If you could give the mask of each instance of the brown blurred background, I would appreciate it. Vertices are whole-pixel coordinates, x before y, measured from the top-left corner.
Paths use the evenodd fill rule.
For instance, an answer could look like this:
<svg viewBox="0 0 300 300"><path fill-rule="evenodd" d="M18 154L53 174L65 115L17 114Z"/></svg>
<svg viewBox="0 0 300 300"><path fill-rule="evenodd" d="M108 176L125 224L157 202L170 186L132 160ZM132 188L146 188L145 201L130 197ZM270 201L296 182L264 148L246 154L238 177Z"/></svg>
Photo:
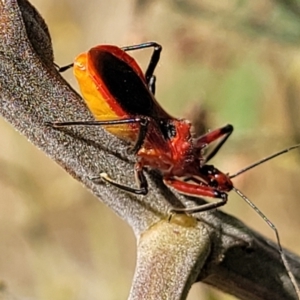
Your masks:
<svg viewBox="0 0 300 300"><path fill-rule="evenodd" d="M298 99L300 91L300 4L295 0L238 1L154 0L109 1L99 0L31 0L45 18L51 32L56 61L60 66L70 63L77 54L97 44L114 44L122 46L153 40L164 45L162 56L157 72L157 98L166 110L178 117L187 117L194 120L197 128L208 130L230 123L234 125L235 132L213 162L221 170L232 173L257 160L300 141L300 103ZM0 151L0 287L6 286L8 292L25 299L65 300L70 299L100 299L115 300L127 298L135 265L135 239L129 226L89 193L43 153L30 144L1 118L0 123L1 146ZM299 234L300 224L299 212L300 172L299 151L294 151L256 168L235 179L235 183L278 227L284 246L300 254ZM272 230L236 195L230 194L229 203L224 210L238 217L250 226L270 238L275 239ZM194 284L188 299L235 299L209 288L203 284ZM150 52L145 50L134 54L140 65L146 66ZM71 71L64 76L72 85L77 87Z"/></svg>

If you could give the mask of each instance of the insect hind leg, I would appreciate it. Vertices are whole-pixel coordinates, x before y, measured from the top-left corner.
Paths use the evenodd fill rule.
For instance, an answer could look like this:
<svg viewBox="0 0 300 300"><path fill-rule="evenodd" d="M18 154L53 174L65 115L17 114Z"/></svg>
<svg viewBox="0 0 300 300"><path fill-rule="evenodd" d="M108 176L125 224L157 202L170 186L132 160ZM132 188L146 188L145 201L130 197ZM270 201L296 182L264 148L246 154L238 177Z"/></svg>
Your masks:
<svg viewBox="0 0 300 300"><path fill-rule="evenodd" d="M153 48L153 52L150 59L148 66L146 70L145 75L146 82L150 91L154 94L155 94L155 85L156 77L154 76L154 72L160 59L160 55L162 50L162 46L159 44L155 42L147 42L145 43L129 46L122 47L120 48L124 51L130 51L148 48Z"/></svg>

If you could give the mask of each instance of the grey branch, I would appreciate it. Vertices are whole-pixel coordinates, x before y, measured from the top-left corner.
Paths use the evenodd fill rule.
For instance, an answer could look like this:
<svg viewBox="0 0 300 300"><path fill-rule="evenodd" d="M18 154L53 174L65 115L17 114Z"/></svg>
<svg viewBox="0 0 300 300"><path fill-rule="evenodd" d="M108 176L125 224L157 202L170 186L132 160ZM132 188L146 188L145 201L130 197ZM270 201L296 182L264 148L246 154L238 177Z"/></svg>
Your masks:
<svg viewBox="0 0 300 300"><path fill-rule="evenodd" d="M53 65L53 57L50 38L46 24L34 8L25 0L0 0L0 85L1 96L0 107L1 115L33 143L58 163L75 178L80 181L97 197L112 209L133 228L138 241L138 253L136 270L129 299L185 299L192 284L197 281L202 281L243 299L295 299L295 293L280 259L276 246L232 217L218 211L202 213L192 217L184 215L174 215L169 219L168 210L171 206L179 206L186 202L190 204L189 199L174 193L163 186L160 176L154 172L148 173L150 193L146 197L130 195L107 184L93 182L89 179L96 176L102 171L110 172L108 174L122 183L132 184L134 157L127 155L127 145L109 134L101 128L74 127L61 130L55 130L44 123L48 121L71 121L92 119L83 101L62 78ZM300 268L299 257L286 252L297 281L300 277Z"/></svg>

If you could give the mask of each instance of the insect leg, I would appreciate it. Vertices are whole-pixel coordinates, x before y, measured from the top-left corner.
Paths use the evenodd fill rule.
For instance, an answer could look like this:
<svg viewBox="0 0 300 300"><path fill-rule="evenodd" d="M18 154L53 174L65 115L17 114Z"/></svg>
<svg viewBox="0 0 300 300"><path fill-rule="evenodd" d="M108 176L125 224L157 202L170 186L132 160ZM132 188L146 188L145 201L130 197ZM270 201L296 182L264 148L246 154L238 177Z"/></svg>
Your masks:
<svg viewBox="0 0 300 300"><path fill-rule="evenodd" d="M148 130L148 126L150 122L151 119L147 117L139 117L137 118L132 118L115 120L95 121L81 121L59 122L45 122L46 125L51 126L55 128L60 128L70 126L100 126L111 125L109 126L124 124L140 123L140 128L137 139L134 146L133 146L131 151L134 153L137 153L143 144L144 141Z"/></svg>
<svg viewBox="0 0 300 300"><path fill-rule="evenodd" d="M99 121L79 121L59 122L45 122L46 125L51 126L55 128L71 126L82 126L80 125L89 126L98 126L113 125L128 124L135 123L139 123L141 122L141 118L130 118L126 119L111 120Z"/></svg>
<svg viewBox="0 0 300 300"><path fill-rule="evenodd" d="M207 134L203 135L196 139L195 144L196 149L200 149L201 150L204 146L208 145L213 142L220 138L222 138L221 140L209 154L204 157L204 162L202 163L206 163L215 156L220 149L227 140L232 133L234 129L232 125L229 124L222 127L207 133Z"/></svg>
<svg viewBox="0 0 300 300"><path fill-rule="evenodd" d="M156 79L154 75L154 71L158 63L160 58L160 54L162 50L162 46L159 44L155 42L147 42L141 44L123 47L121 49L125 51L129 51L148 48L153 47L153 52L151 57L147 68L145 73L146 83L147 83L150 90L154 95L155 93L155 83Z"/></svg>
<svg viewBox="0 0 300 300"><path fill-rule="evenodd" d="M156 87L156 76L154 75L153 74L149 81L148 86L149 89L152 94L155 95Z"/></svg>
<svg viewBox="0 0 300 300"><path fill-rule="evenodd" d="M112 185L118 187L118 188L131 193L139 195L146 195L148 192L148 183L146 178L143 172L143 168L142 164L138 163L137 162L134 168L135 176L138 187L139 188L133 188L129 186L121 184L110 178L107 173L101 173L99 177L92 178L93 181L97 180L100 178Z"/></svg>
<svg viewBox="0 0 300 300"><path fill-rule="evenodd" d="M145 74L146 82L150 90L154 95L155 91L155 85L156 79L154 75L154 71L158 63L160 58L160 54L162 50L162 46L159 44L155 42L145 42L147 43L142 43L140 44L122 47L120 48L124 51L130 51L142 49L149 48L153 47L153 52L151 57L147 68ZM74 66L74 62L70 64L61 67L56 64L54 65L56 66L58 71L62 73L71 68Z"/></svg>
<svg viewBox="0 0 300 300"><path fill-rule="evenodd" d="M73 67L74 65L74 63L72 63L68 65L60 67L60 66L55 63L54 64L58 71L59 72L61 73L66 71L67 70Z"/></svg>
<svg viewBox="0 0 300 300"><path fill-rule="evenodd" d="M188 208L172 208L172 212L183 212L192 213L201 212L217 208L226 204L228 196L227 193L219 191L208 186L202 185L191 184L171 177L166 177L168 178L164 178L164 183L168 186L172 187L180 193L196 197L206 197L219 198L220 200L212 203L208 203L201 205Z"/></svg>
<svg viewBox="0 0 300 300"><path fill-rule="evenodd" d="M135 154L137 153L142 146L146 137L148 130L148 126L150 122L150 119L146 117L141 117L140 120L139 125L140 123L140 128L138 136L134 146L132 147L131 151Z"/></svg>

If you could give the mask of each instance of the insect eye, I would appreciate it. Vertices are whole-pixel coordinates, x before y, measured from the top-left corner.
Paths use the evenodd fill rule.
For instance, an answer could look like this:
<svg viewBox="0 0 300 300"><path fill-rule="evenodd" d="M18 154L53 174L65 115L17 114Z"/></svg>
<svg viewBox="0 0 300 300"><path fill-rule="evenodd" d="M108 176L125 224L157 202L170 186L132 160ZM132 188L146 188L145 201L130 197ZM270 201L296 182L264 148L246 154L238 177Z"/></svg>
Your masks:
<svg viewBox="0 0 300 300"><path fill-rule="evenodd" d="M216 170L213 166L207 165L206 168L207 174L213 176L216 172Z"/></svg>

